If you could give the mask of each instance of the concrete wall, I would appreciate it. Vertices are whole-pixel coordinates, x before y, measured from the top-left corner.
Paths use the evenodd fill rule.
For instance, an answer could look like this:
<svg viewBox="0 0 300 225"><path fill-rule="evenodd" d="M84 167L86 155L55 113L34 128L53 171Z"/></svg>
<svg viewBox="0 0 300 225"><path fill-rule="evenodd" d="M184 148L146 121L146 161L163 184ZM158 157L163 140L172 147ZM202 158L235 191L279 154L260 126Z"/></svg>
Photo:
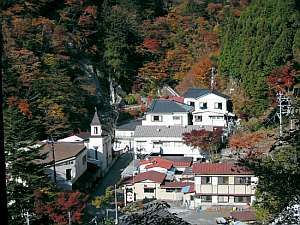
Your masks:
<svg viewBox="0 0 300 225"><path fill-rule="evenodd" d="M158 113L147 113L146 115L146 119L142 121L142 125L160 125L164 126L171 125L180 125L185 126L183 125L188 125L188 113L179 113L176 112L172 113L164 113L166 114ZM160 121L153 121L153 116L160 116Z"/></svg>

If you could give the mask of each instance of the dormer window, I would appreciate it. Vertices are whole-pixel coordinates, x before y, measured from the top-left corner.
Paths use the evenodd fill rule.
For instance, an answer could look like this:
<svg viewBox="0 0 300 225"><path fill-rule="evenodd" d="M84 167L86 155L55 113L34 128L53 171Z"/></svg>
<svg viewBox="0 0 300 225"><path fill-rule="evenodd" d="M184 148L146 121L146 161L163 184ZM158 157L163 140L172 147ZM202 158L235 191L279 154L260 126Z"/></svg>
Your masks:
<svg viewBox="0 0 300 225"><path fill-rule="evenodd" d="M222 109L222 103L216 102L215 101L214 108L215 109Z"/></svg>
<svg viewBox="0 0 300 225"><path fill-rule="evenodd" d="M94 134L98 134L98 127L94 127Z"/></svg>

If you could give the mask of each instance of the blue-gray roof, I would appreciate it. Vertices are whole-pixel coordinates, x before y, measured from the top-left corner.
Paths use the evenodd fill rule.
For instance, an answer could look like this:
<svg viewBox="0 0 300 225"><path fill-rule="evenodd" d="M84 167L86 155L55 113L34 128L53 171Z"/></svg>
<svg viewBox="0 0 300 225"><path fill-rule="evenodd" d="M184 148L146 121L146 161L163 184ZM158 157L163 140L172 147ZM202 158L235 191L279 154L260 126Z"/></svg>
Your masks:
<svg viewBox="0 0 300 225"><path fill-rule="evenodd" d="M131 120L118 125L117 128L117 130L125 130L134 131L136 127L136 126L141 125L142 125L142 119L138 119L134 120Z"/></svg>
<svg viewBox="0 0 300 225"><path fill-rule="evenodd" d="M146 112L151 113L165 113L184 112L189 112L193 111L193 107L190 106L186 104L177 102L172 100L162 99L155 99L149 107L148 111Z"/></svg>
<svg viewBox="0 0 300 225"><path fill-rule="evenodd" d="M188 89L186 93L184 95L185 98L198 98L207 94L212 93L221 97L228 99L230 98L229 96L225 95L214 90L206 89L191 88L189 89Z"/></svg>

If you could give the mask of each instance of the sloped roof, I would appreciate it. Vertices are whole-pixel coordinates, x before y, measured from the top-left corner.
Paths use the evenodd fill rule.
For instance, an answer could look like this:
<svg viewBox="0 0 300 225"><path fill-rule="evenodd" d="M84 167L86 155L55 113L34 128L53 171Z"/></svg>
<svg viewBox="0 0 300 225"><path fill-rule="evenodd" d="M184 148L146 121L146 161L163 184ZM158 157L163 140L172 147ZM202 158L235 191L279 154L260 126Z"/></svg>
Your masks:
<svg viewBox="0 0 300 225"><path fill-rule="evenodd" d="M233 218L239 221L256 221L256 216L255 211L250 210L246 210L244 211L239 211L231 212L230 214L232 217Z"/></svg>
<svg viewBox="0 0 300 225"><path fill-rule="evenodd" d="M167 160L157 157L154 158L150 160L149 161L150 164L145 166L145 168L149 169L152 168L159 167L167 169L171 169L173 165L172 161Z"/></svg>
<svg viewBox="0 0 300 225"><path fill-rule="evenodd" d="M135 130L134 137L182 137L183 133L191 132L193 130L198 130L205 129L201 126L193 125L183 126L177 125L179 126L160 126L148 125L144 125L142 126L137 126Z"/></svg>
<svg viewBox="0 0 300 225"><path fill-rule="evenodd" d="M131 120L124 123L118 125L116 129L119 130L125 130L134 131L136 127L136 126L141 125L142 125L142 121L141 119L137 119L135 120Z"/></svg>
<svg viewBox="0 0 300 225"><path fill-rule="evenodd" d="M186 93L184 95L185 98L194 98L196 99L207 94L212 93L221 97L228 99L231 97L228 96L213 90L207 89L189 88L191 89L188 89Z"/></svg>
<svg viewBox="0 0 300 225"><path fill-rule="evenodd" d="M234 163L194 163L192 167L192 172L196 174L203 175L244 175L253 174L253 173L250 169L243 166L240 166Z"/></svg>
<svg viewBox="0 0 300 225"><path fill-rule="evenodd" d="M186 104L177 102L172 100L164 99L157 99L153 100L147 112L150 113L165 113L184 112L189 112L193 111L193 107L190 106Z"/></svg>
<svg viewBox="0 0 300 225"><path fill-rule="evenodd" d="M180 188L188 186L192 186L195 184L191 182L165 182L164 184L159 187L164 188Z"/></svg>
<svg viewBox="0 0 300 225"><path fill-rule="evenodd" d="M54 144L55 160L56 162L67 159L75 157L85 150L86 148L83 143L56 143ZM52 149L50 144L44 144L40 150L41 154L46 154L46 158L44 160L38 161L41 163L49 163L53 161Z"/></svg>
<svg viewBox="0 0 300 225"><path fill-rule="evenodd" d="M164 180L166 176L166 174L155 171L149 171L142 173L138 174L135 176L134 177L134 183L136 183L147 180L150 180L161 184Z"/></svg>
<svg viewBox="0 0 300 225"><path fill-rule="evenodd" d="M95 111L94 116L90 125L93 126L101 125L99 117L97 111Z"/></svg>

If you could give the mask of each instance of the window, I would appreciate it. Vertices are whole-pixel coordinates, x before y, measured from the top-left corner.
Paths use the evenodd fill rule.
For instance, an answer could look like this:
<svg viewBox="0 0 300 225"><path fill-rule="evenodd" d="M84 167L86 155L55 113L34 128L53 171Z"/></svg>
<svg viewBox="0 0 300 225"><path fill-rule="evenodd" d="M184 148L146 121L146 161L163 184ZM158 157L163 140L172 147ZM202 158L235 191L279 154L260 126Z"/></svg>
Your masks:
<svg viewBox="0 0 300 225"><path fill-rule="evenodd" d="M154 193L155 188L146 188L145 186L144 191L144 193Z"/></svg>
<svg viewBox="0 0 300 225"><path fill-rule="evenodd" d="M202 122L202 116L195 116L195 122Z"/></svg>
<svg viewBox="0 0 300 225"><path fill-rule="evenodd" d="M222 109L222 103L217 102L214 104L214 108L217 109Z"/></svg>
<svg viewBox="0 0 300 225"><path fill-rule="evenodd" d="M216 120L220 120L225 118L222 116L210 116L211 119Z"/></svg>
<svg viewBox="0 0 300 225"><path fill-rule="evenodd" d="M175 175L179 175L183 174L183 171L177 170L175 170Z"/></svg>
<svg viewBox="0 0 300 225"><path fill-rule="evenodd" d="M176 192L176 189L174 188L166 188L166 192Z"/></svg>
<svg viewBox="0 0 300 225"><path fill-rule="evenodd" d="M87 160L86 155L84 155L82 159L82 164L85 165L86 163L86 158Z"/></svg>
<svg viewBox="0 0 300 225"><path fill-rule="evenodd" d="M248 185L251 184L251 177L235 177L234 184L240 185L241 184L246 185L244 184Z"/></svg>
<svg viewBox="0 0 300 225"><path fill-rule="evenodd" d="M201 184L211 184L211 177L201 177Z"/></svg>
<svg viewBox="0 0 300 225"><path fill-rule="evenodd" d="M98 153L96 148L95 151L95 159L98 160Z"/></svg>
<svg viewBox="0 0 300 225"><path fill-rule="evenodd" d="M154 115L156 116L152 116L152 121L159 122L163 121L162 120L162 116Z"/></svg>
<svg viewBox="0 0 300 225"><path fill-rule="evenodd" d="M73 170L69 169L66 169L66 180L71 180L71 171Z"/></svg>
<svg viewBox="0 0 300 225"><path fill-rule="evenodd" d="M201 202L212 202L212 196L206 195L208 196L201 196Z"/></svg>
<svg viewBox="0 0 300 225"><path fill-rule="evenodd" d="M228 196L218 196L218 203L228 203Z"/></svg>
<svg viewBox="0 0 300 225"><path fill-rule="evenodd" d="M188 105L195 107L193 106L195 106L195 102L191 101L187 103L189 104Z"/></svg>
<svg viewBox="0 0 300 225"><path fill-rule="evenodd" d="M181 116L173 116L173 120L180 120L181 118Z"/></svg>
<svg viewBox="0 0 300 225"><path fill-rule="evenodd" d="M218 184L228 184L229 182L229 178L224 176L225 177L218 177Z"/></svg>
<svg viewBox="0 0 300 225"><path fill-rule="evenodd" d="M207 102L200 102L200 109L207 109Z"/></svg>
<svg viewBox="0 0 300 225"><path fill-rule="evenodd" d="M94 134L98 134L98 127L94 127Z"/></svg>
<svg viewBox="0 0 300 225"><path fill-rule="evenodd" d="M249 196L235 196L234 198L234 202L237 203L250 203L251 201L251 197Z"/></svg>

